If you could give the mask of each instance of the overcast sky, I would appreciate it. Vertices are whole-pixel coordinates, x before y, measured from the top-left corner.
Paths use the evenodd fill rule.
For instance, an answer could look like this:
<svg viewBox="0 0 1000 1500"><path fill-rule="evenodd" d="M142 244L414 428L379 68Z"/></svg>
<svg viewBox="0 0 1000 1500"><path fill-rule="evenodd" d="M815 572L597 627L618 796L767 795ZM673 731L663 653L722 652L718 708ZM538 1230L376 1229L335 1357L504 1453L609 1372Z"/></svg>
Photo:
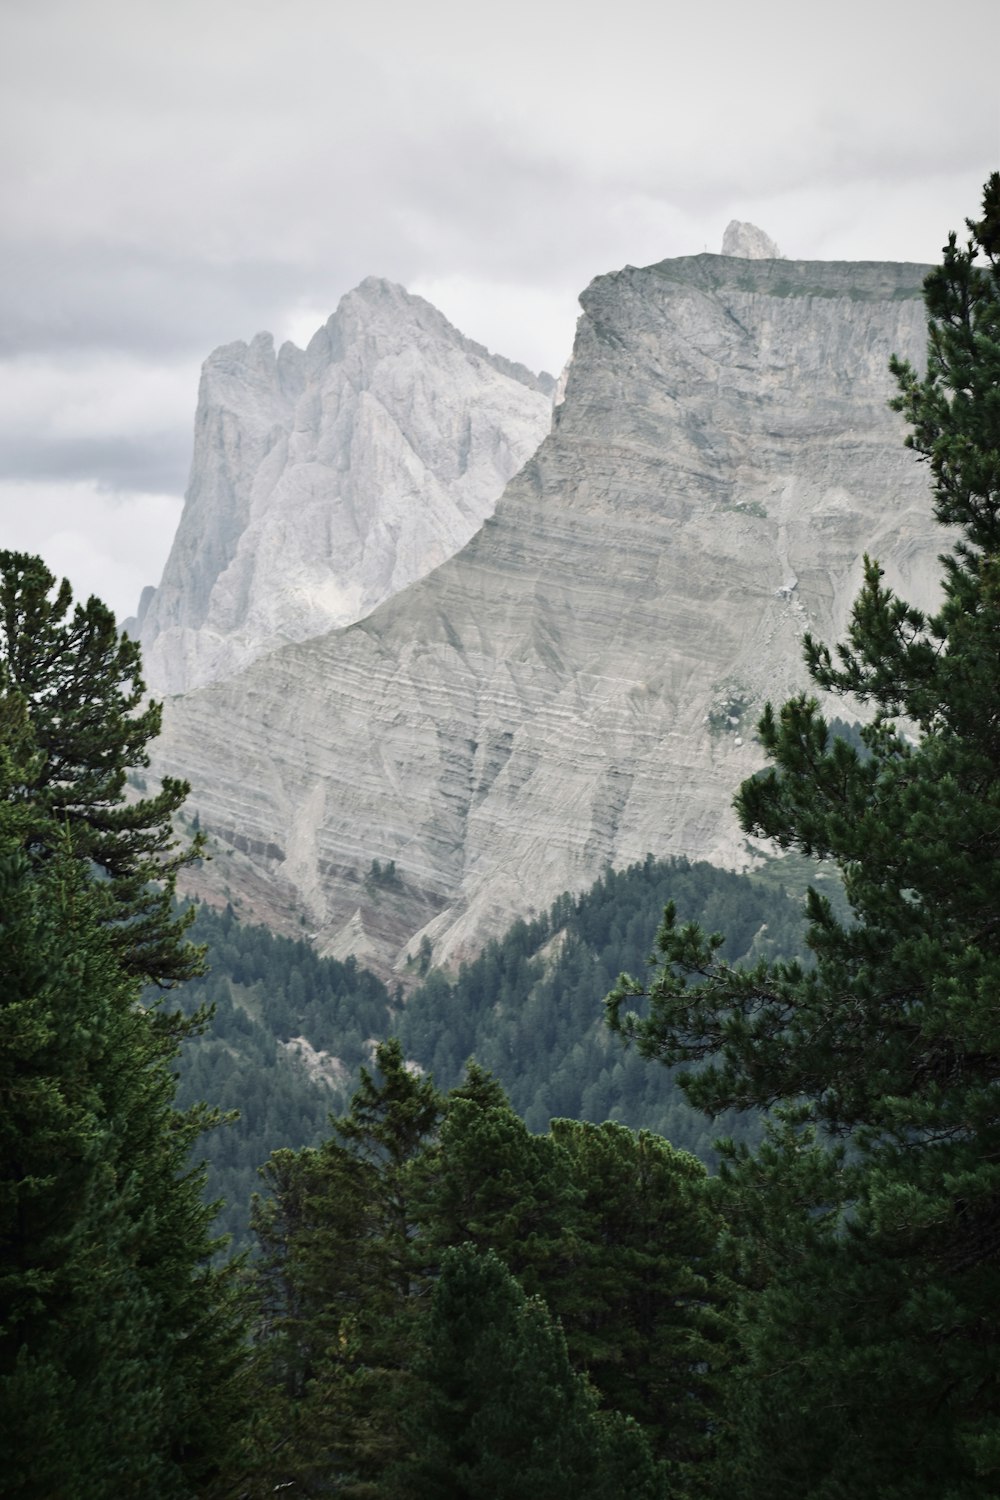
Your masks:
<svg viewBox="0 0 1000 1500"><path fill-rule="evenodd" d="M142 584L159 580L186 486L200 362L215 346L265 330L303 344L364 275L386 276L429 298L466 333L508 356L557 373L570 352L579 291L600 272L719 248L730 218L756 222L793 258L936 260L947 233L977 209L983 180L1000 165L1000 4L969 0L947 11L927 0L846 0L822 8L794 0L684 0L507 0L500 6L448 0L0 0L0 546L38 551L83 594L96 590L123 616L134 610Z"/></svg>

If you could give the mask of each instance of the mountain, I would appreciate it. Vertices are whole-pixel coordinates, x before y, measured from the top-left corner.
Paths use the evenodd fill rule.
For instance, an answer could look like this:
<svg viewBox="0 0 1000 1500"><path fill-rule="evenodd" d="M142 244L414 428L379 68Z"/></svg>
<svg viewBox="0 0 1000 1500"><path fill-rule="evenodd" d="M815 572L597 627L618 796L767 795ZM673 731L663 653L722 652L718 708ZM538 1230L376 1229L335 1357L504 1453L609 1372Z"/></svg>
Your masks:
<svg viewBox="0 0 1000 1500"><path fill-rule="evenodd" d="M758 227L748 222L732 220L725 229L722 245L722 255L754 259L781 259L781 253L775 242Z"/></svg>
<svg viewBox="0 0 1000 1500"><path fill-rule="evenodd" d="M505 484L537 447L550 427L553 381L492 354L461 335L431 304L382 279L370 278L347 296L304 351L287 342L276 355L268 333L217 349L203 365L192 468L184 511L159 589L145 591L137 619L126 623L141 641L148 684L156 694L176 693L225 677L279 645L308 638L355 621L458 550L490 515Z"/></svg>
<svg viewBox="0 0 1000 1500"><path fill-rule="evenodd" d="M269 653L237 676L168 702L154 766L192 781L192 804L217 853L199 875L202 893L242 901L246 914L313 935L319 951L402 973L419 946L437 962L455 961L565 889L583 890L609 865L678 854L739 867L748 857L730 806L734 787L762 761L751 730L761 704L804 686L800 639L806 627L827 640L842 634L867 550L882 559L888 582L921 604L935 599L942 534L932 518L926 475L903 445L904 420L889 410L891 352L922 362L925 340L921 266L720 257L705 254L599 277L587 288L565 392L549 436L507 488L494 514L458 554L354 625Z"/></svg>

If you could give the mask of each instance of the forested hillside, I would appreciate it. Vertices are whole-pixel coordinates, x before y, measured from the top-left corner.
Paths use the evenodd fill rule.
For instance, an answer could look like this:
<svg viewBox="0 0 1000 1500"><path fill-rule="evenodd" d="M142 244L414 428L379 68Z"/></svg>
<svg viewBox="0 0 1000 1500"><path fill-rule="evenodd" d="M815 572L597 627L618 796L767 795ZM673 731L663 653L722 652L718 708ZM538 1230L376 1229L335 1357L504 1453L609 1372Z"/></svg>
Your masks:
<svg viewBox="0 0 1000 1500"><path fill-rule="evenodd" d="M246 1241L250 1197L259 1186L258 1171L274 1149L316 1144L326 1132L329 1112L345 1105L356 1083L359 1065L371 1055L365 1039L385 1037L393 1027L390 997L381 981L351 960L320 959L308 943L277 936L263 927L240 924L232 908L220 912L201 904L190 931L195 942L207 945L208 974L186 985L179 995L188 1014L205 1006L211 1013L205 1029L185 1046L178 1060L178 1104L184 1108L206 1099L230 1118L199 1140L197 1151L208 1161L207 1191L212 1201L223 1200L217 1225L240 1245ZM292 1038L308 1038L314 1071L302 1062Z"/></svg>
<svg viewBox="0 0 1000 1500"><path fill-rule="evenodd" d="M209 1163L208 1192L226 1201L220 1224L241 1244L245 1239L249 1198L259 1185L258 1170L274 1149L315 1144L326 1134L328 1113L344 1108L376 1041L398 1033L408 1056L445 1088L455 1086L472 1056L495 1074L532 1131L544 1134L554 1116L621 1123L658 1132L711 1164L713 1141L721 1134L753 1135L755 1122L730 1114L711 1124L688 1105L668 1074L649 1065L605 1031L602 1003L620 971L641 972L652 953L666 902L673 899L685 917L726 933L724 953L734 961L800 952L801 900L784 888L795 867L776 860L762 874L740 875L685 861L656 861L651 857L623 872L608 871L585 895L561 897L545 917L518 924L453 977L432 971L407 1003L351 960L320 959L307 943L275 936L263 928L241 924L231 907L222 913L200 905L191 934L208 947L209 974L183 988L185 1008L215 1007L207 1030L185 1048L180 1061L179 1103L206 1099L240 1118L215 1130L198 1144Z"/></svg>
<svg viewBox="0 0 1000 1500"><path fill-rule="evenodd" d="M596 1122L611 1119L657 1132L710 1163L716 1136L748 1127L730 1115L711 1125L690 1109L667 1074L649 1068L637 1054L625 1050L603 1027L603 1001L621 971L643 972L652 953L666 903L672 899L685 916L725 935L725 953L734 962L774 954L794 955L801 951L801 904L776 878L740 875L684 860L657 861L651 857L621 872L610 871L581 897L562 896L543 919L516 923L501 942L492 943L453 980L433 973L408 1003L398 1026L407 1054L432 1073L440 1086L453 1086L470 1056L496 1074L531 1130L544 1133L553 1117L571 1117Z"/></svg>

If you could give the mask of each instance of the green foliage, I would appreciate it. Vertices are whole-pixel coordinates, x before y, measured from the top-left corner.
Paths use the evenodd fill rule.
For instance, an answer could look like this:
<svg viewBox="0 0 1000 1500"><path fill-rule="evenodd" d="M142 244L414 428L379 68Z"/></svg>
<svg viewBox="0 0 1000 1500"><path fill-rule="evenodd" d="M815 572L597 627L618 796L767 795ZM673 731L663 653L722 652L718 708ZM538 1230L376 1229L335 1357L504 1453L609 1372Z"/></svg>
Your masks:
<svg viewBox="0 0 1000 1500"><path fill-rule="evenodd" d="M767 516L766 507L759 501L724 503L721 509L739 514L743 514L764 520Z"/></svg>
<svg viewBox="0 0 1000 1500"><path fill-rule="evenodd" d="M192 935L209 951L208 975L186 984L182 999L189 1010L217 1001L223 989L249 1022L280 1042L306 1036L316 1051L336 1054L351 1077L370 1055L368 1039L390 1031L393 1001L384 984L350 957L343 961L320 957L308 942L275 935L265 928L241 922L231 906L219 911L201 903L193 911Z"/></svg>
<svg viewBox="0 0 1000 1500"><path fill-rule="evenodd" d="M370 896L374 896L380 890L398 890L402 888L402 881L397 872L394 860L388 860L384 866L378 859L373 859L364 883L365 890Z"/></svg>
<svg viewBox="0 0 1000 1500"><path fill-rule="evenodd" d="M710 732L716 736L722 733L741 734L743 727L743 722L751 704L751 700L746 689L738 681L731 680L717 685L707 720Z"/></svg>
<svg viewBox="0 0 1000 1500"><path fill-rule="evenodd" d="M406 1492L418 1500L515 1500L529 1493L552 1500L608 1500L624 1494L650 1500L665 1496L664 1480L650 1456L640 1429L621 1420L602 1418L587 1382L572 1369L561 1330L541 1299L529 1299L499 1257L468 1244L446 1251L433 1297L420 1371L428 1393L414 1425L417 1455L408 1467Z"/></svg>
<svg viewBox="0 0 1000 1500"><path fill-rule="evenodd" d="M422 977L428 973L433 955L433 947L429 936L425 933L421 939L418 951L418 971Z"/></svg>
<svg viewBox="0 0 1000 1500"><path fill-rule="evenodd" d="M139 915L130 928L108 900L115 881L98 879L85 852L99 853L65 811L66 787L47 795L46 751L37 749L31 703L6 677L0 696L0 1428L11 1436L0 1491L19 1500L48 1500L59 1494L87 1500L154 1494L170 1499L217 1493L237 1479L244 1460L247 1383L246 1326L234 1270L212 1266L214 1245L200 1179L187 1161L204 1113L179 1114L173 1107L172 1061L178 1024L141 1005L135 971L149 972L151 929ZM43 717L57 700L69 714L71 670L63 661L64 680L50 682ZM158 935L159 958L179 934L169 923ZM27 620L44 638L45 616L40 606ZM127 953L124 934L134 929L139 952ZM96 765L101 759L96 736L86 751Z"/></svg>
<svg viewBox="0 0 1000 1500"><path fill-rule="evenodd" d="M649 1128L711 1163L714 1159L713 1140L720 1130L752 1135L755 1126L726 1115L712 1129L687 1102L669 1077L650 1072L635 1055L623 1054L602 1028L603 1000L617 972L646 965L666 901L672 897L689 907L712 930L727 928L725 952L733 961L761 954L798 952L803 921L799 896L786 893L779 876L747 877L682 860L654 861L650 855L643 863L606 875L581 897L561 896L547 916L530 923L516 922L502 941L492 943L453 980L434 973L410 999L397 1024L407 1053L447 1085L457 1082L467 1058L473 1055L499 1078L531 1130L544 1133L551 1118L616 1119L635 1128Z"/></svg>
<svg viewBox="0 0 1000 1500"><path fill-rule="evenodd" d="M399 1043L386 1043L332 1137L317 1150L275 1154L267 1173L272 1196L257 1206L266 1348L279 1386L276 1426L295 1440L266 1474L266 1484L332 1485L347 1495L404 1496L473 1493L506 1495L537 1470L540 1493L560 1494L569 1482L593 1495L660 1494L669 1474L674 1497L707 1494L725 1355L722 1339L728 1285L718 1253L719 1222L701 1165L647 1134L559 1121L550 1137L531 1136L494 1079L474 1063L446 1100L404 1065Z"/></svg>
<svg viewBox="0 0 1000 1500"><path fill-rule="evenodd" d="M726 1280L718 1252L720 1218L710 1202L703 1165L649 1132L635 1133L620 1125L554 1120L549 1136L532 1136L504 1098L487 1091L481 1071L473 1065L466 1083L452 1093L437 1140L414 1162L414 1205L420 1264L433 1269L446 1249L461 1246L496 1254L528 1295L538 1295L560 1320L573 1368L586 1372L607 1407L640 1423L656 1456L668 1461L679 1494L695 1494L709 1473L710 1431L724 1364Z"/></svg>
<svg viewBox="0 0 1000 1500"><path fill-rule="evenodd" d="M995 999L1000 990L1000 750L993 709L1000 695L1000 267L992 234L1000 211L1000 173L985 188L983 219L964 250L951 235L942 264L925 282L930 331L927 374L894 362L912 446L932 471L937 519L959 529L953 550L943 557L943 603L933 615L916 609L889 591L870 559L845 641L834 650L806 637L806 665L817 687L862 701L872 713L860 751L830 730L815 700L804 695L764 714L758 732L774 766L742 787L736 804L745 830L839 867L851 913L845 921L815 889L808 897L809 941L816 964L765 960L740 971L725 961L718 939L668 909L658 942L663 964L651 984L623 976L609 1000L610 1021L648 1056L695 1068L684 1084L690 1099L709 1110L783 1104L770 1139L757 1156L732 1148L725 1169L734 1221L741 1226L747 1363L732 1451L741 1496L983 1497L996 1494L1000 1395L996 1290L1000 1266L1000 1058ZM645 997L646 1017L625 1013L626 1004Z"/></svg>
<svg viewBox="0 0 1000 1500"><path fill-rule="evenodd" d="M413 1229L408 1168L436 1127L443 1103L431 1084L406 1068L398 1042L386 1042L376 1049L376 1072L364 1071L349 1113L333 1122L333 1134L318 1149L275 1153L264 1174L270 1197L255 1204L254 1226L263 1250L260 1275L265 1341L277 1398L272 1419L278 1431L294 1438L259 1475L263 1494L280 1484L329 1485L336 1479L336 1493L357 1498L392 1493L386 1475L407 1456L403 1417L414 1401L413 1351L420 1290L410 1243Z"/></svg>
<svg viewBox="0 0 1000 1500"><path fill-rule="evenodd" d="M618 1124L560 1120L552 1123L552 1140L569 1162L570 1179L579 1196L573 1221L577 1250L568 1272L545 1291L551 1306L560 1315L575 1366L585 1369L608 1406L640 1422L657 1456L667 1461L675 1495L711 1494L715 1427L722 1404L729 1350L727 1265L720 1252L721 1219L702 1163L648 1131L633 1132Z"/></svg>
<svg viewBox="0 0 1000 1500"><path fill-rule="evenodd" d="M239 921L234 910L197 905L190 936L208 951L208 972L177 991L180 1008L189 1015L212 1011L211 1024L186 1042L177 1063L179 1106L210 1098L231 1118L198 1141L198 1156L207 1159L209 1200L223 1200L215 1225L241 1248L249 1245L249 1204L260 1163L278 1148L318 1145L326 1133L328 1112L345 1110L360 1069L370 1058L371 1039L399 1030L408 1055L449 1084L460 1081L467 1056L478 1055L500 1078L533 1131L544 1134L553 1116L611 1119L657 1131L711 1164L716 1160L713 1143L720 1130L750 1138L756 1127L727 1116L711 1128L668 1078L652 1072L609 1040L601 1024L603 998L616 972L646 962L669 894L690 902L710 925L729 929L727 953L794 952L799 941L801 873L791 857L748 877L682 861L646 861L627 871L607 873L588 894L561 897L542 921L517 924L454 979L432 972L406 1005L354 960L321 959L309 945ZM288 1046L297 1037L327 1056L324 1076L313 1079Z"/></svg>
<svg viewBox="0 0 1000 1500"><path fill-rule="evenodd" d="M360 1085L352 1100L350 1114L335 1125L336 1133L358 1158L376 1164L384 1161L397 1173L413 1156L434 1128L442 1111L442 1102L432 1083L406 1066L401 1045L395 1038L378 1045L376 1059L380 1076L377 1081L368 1069L362 1069Z"/></svg>
<svg viewBox="0 0 1000 1500"><path fill-rule="evenodd" d="M259 1185L258 1168L277 1149L319 1144L328 1131L329 1110L345 1108L361 1064L369 1058L367 1038L385 1035L391 1028L392 1006L385 985L353 960L321 959L306 942L280 937L263 928L240 923L231 906L221 912L199 904L189 934L208 951L208 973L187 983L177 997L186 1014L211 1011L211 1024L185 1044L177 1063L179 1107L186 1108L201 1099L212 1099L230 1119L198 1140L198 1155L207 1159L207 1191L210 1201L222 1201L215 1228L230 1235L238 1248L249 1246L249 1201ZM302 1036L317 1052L327 1054L328 1071L313 1079L286 1044Z"/></svg>
<svg viewBox="0 0 1000 1500"><path fill-rule="evenodd" d="M414 1198L421 1234L422 1255L433 1264L442 1248L468 1243L479 1250L495 1250L530 1295L552 1291L569 1272L574 1257L575 1211L579 1195L573 1184L567 1156L550 1137L533 1136L502 1094L495 1101L467 1083L449 1098L447 1112L436 1142L424 1152L417 1167Z"/></svg>
<svg viewBox="0 0 1000 1500"><path fill-rule="evenodd" d="M175 915L171 899L178 871L200 855L198 836L186 849L175 839L171 821L189 791L187 784L168 777L155 797L132 800L125 794L128 771L149 765L146 745L160 730L160 705L145 702L138 645L118 633L113 613L96 597L74 607L69 582L58 584L39 557L0 551L0 698L7 700L6 718L21 711L30 731L32 755L22 761L6 795L30 818L26 847L36 866L51 855L54 837L68 835L75 856L100 870L105 878L94 891L126 972L146 982L169 986L200 971L200 953L182 938L187 919Z"/></svg>

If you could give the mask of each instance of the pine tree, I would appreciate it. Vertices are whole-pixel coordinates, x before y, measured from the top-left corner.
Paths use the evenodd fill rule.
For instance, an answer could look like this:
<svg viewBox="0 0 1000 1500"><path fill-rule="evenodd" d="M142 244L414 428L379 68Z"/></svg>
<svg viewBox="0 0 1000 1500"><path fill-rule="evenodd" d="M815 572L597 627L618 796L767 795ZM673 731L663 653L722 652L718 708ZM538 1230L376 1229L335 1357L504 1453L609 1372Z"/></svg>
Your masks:
<svg viewBox="0 0 1000 1500"><path fill-rule="evenodd" d="M202 1178L190 1170L188 1155L201 1121L173 1110L172 1041L139 1004L139 991L106 924L103 895L65 832L46 829L47 858L32 860L40 818L18 795L34 771L35 753L22 699L0 695L0 1428L16 1438L0 1471L0 1494L21 1500L107 1500L155 1494L169 1500L214 1493L237 1476L243 1461L246 1365L245 1323L232 1270L214 1268L209 1208L202 1202Z"/></svg>
<svg viewBox="0 0 1000 1500"><path fill-rule="evenodd" d="M419 1364L427 1395L412 1419L416 1455L402 1476L402 1492L416 1500L515 1500L527 1495L545 1496L547 1500L614 1500L626 1494L638 1500L664 1500L664 1476L651 1457L640 1429L617 1416L602 1418L590 1386L571 1367L560 1328L541 1300L528 1298L496 1254L466 1245L445 1251L430 1314L425 1354Z"/></svg>
<svg viewBox="0 0 1000 1500"><path fill-rule="evenodd" d="M418 1232L413 1251L430 1272L437 1268L445 1251L462 1245L497 1256L527 1294L539 1296L561 1325L571 1366L588 1375L606 1407L640 1423L656 1454L669 1462L676 1495L700 1493L708 1486L711 1430L717 1418L717 1390L725 1360L725 1279L718 1250L720 1219L708 1196L706 1172L699 1162L654 1135L610 1123L596 1126L569 1120L553 1120L549 1136L533 1136L512 1109L497 1081L472 1062L462 1085L449 1094L439 1137L413 1162L411 1195Z"/></svg>
<svg viewBox="0 0 1000 1500"><path fill-rule="evenodd" d="M722 1406L721 1392L728 1359L728 1281L719 1247L721 1224L703 1164L650 1132L634 1132L619 1124L556 1120L551 1123L552 1140L569 1162L571 1181L578 1195L574 1220L576 1255L565 1276L545 1291L550 1305L560 1316L574 1368L585 1370L607 1405L639 1421L658 1457L667 1460L676 1496L711 1493L713 1436Z"/></svg>
<svg viewBox="0 0 1000 1500"><path fill-rule="evenodd" d="M996 998L1000 991L1000 443L1000 174L991 176L964 248L953 234L925 286L930 336L926 375L894 361L911 446L932 474L937 519L955 529L943 564L943 603L928 615L887 590L876 562L869 560L846 640L833 651L808 637L805 663L817 689L859 700L871 715L860 752L832 734L815 698L803 695L762 717L758 733L774 766L742 787L736 804L745 830L838 867L852 912L844 922L814 890L806 904L814 968L779 961L738 973L718 959L719 939L667 914L658 942L664 964L649 988L647 1018L624 1015L624 1006L648 987L624 976L609 1000L610 1020L652 1058L699 1067L685 1081L689 1097L709 1110L784 1104L782 1121L758 1159L736 1153L728 1167L737 1222L762 1225L744 1262L751 1299L739 1495L975 1498L995 1494L1000 1472L1000 1314L1000 1044Z"/></svg>
<svg viewBox="0 0 1000 1500"><path fill-rule="evenodd" d="M104 874L98 894L124 970L147 983L168 986L201 971L201 953L182 937L193 913L177 916L172 899L178 872L201 853L200 834L186 848L174 835L172 821L188 794L188 784L168 777L154 797L131 795L126 781L149 765L147 745L160 731L161 705L145 701L139 646L118 632L113 613L96 597L75 606L69 581L58 584L39 557L0 551L0 695L21 704L30 728L34 755L8 789L8 798L31 813L31 836L26 846L34 863L44 860L67 829L76 857Z"/></svg>
<svg viewBox="0 0 1000 1500"><path fill-rule="evenodd" d="M284 1435L262 1477L265 1492L276 1484L337 1485L336 1493L358 1500L394 1494L389 1475L405 1454L404 1413L413 1400L412 1362L419 1338L416 1326L424 1287L411 1242L414 1229L409 1167L432 1137L444 1104L431 1082L407 1068L399 1042L391 1039L375 1048L375 1070L364 1069L347 1115L332 1121L332 1136L318 1148L274 1153L264 1175L271 1195L255 1205L254 1226L263 1253L260 1276L265 1350L276 1398L270 1419L276 1432Z"/></svg>
<svg viewBox="0 0 1000 1500"><path fill-rule="evenodd" d="M472 1063L461 1086L448 1096L446 1114L437 1139L421 1156L411 1172L411 1197L420 1231L415 1250L431 1268L444 1248L469 1243L480 1251L493 1250L529 1294L546 1297L562 1284L575 1258L577 1208L581 1195L572 1182L570 1159L551 1138L532 1135L511 1107L498 1083Z"/></svg>

